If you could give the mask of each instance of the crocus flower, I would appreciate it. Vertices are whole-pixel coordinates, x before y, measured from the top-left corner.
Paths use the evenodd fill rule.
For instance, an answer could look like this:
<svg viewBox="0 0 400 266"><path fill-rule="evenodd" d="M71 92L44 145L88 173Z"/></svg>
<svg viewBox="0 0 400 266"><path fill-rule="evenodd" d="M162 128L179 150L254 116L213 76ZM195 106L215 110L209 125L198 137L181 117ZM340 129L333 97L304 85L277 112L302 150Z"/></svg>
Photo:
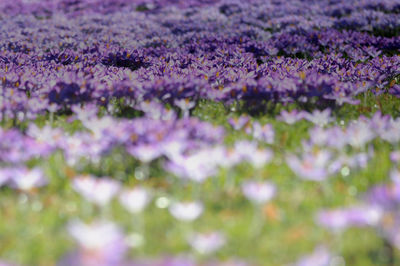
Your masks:
<svg viewBox="0 0 400 266"><path fill-rule="evenodd" d="M253 125L253 127L252 134L255 139L263 141L269 144L271 144L274 142L274 138L275 134L273 129L271 125L270 124L266 124L263 126L261 126L258 122L254 122Z"/></svg>
<svg viewBox="0 0 400 266"><path fill-rule="evenodd" d="M305 119L315 124L320 126L324 126L328 124L328 123L332 121L331 115L331 111L329 108L322 111L316 110L315 110L311 113L305 113L304 116Z"/></svg>
<svg viewBox="0 0 400 266"><path fill-rule="evenodd" d="M198 233L191 236L188 240L190 245L199 253L204 255L208 255L216 251L222 247L226 243L226 239L222 233L218 232L209 232L211 233L206 233L202 234Z"/></svg>
<svg viewBox="0 0 400 266"><path fill-rule="evenodd" d="M171 205L169 209L170 212L173 217L179 220L189 222L196 220L202 213L204 208L202 203L198 202L176 202Z"/></svg>
<svg viewBox="0 0 400 266"><path fill-rule="evenodd" d="M11 168L0 168L0 187L8 182L11 177L12 177L13 169Z"/></svg>
<svg viewBox="0 0 400 266"><path fill-rule="evenodd" d="M400 151L393 151L392 153L391 151L390 157L391 161L396 163L400 162Z"/></svg>
<svg viewBox="0 0 400 266"><path fill-rule="evenodd" d="M169 256L158 258L139 258L135 259L132 261L130 261L129 265L140 266L196 266L195 259L190 256L180 255L173 257Z"/></svg>
<svg viewBox="0 0 400 266"><path fill-rule="evenodd" d="M120 202L126 209L132 213L138 213L142 211L147 206L150 201L150 197L149 193L146 189L138 187L137 187L130 190L126 190L121 193L119 197Z"/></svg>
<svg viewBox="0 0 400 266"><path fill-rule="evenodd" d="M294 110L290 112L286 111L287 110L282 110L280 114L281 115L277 117L277 119L291 125L295 123L304 118L304 112L300 111Z"/></svg>
<svg viewBox="0 0 400 266"><path fill-rule="evenodd" d="M124 258L127 248L125 241L123 232L113 223L105 221L96 221L90 224L86 224L78 220L76 220L69 223L68 228L68 233L77 241L79 248L74 260L78 265L93 266L99 265L103 266L120 265Z"/></svg>
<svg viewBox="0 0 400 266"><path fill-rule="evenodd" d="M23 167L21 168L15 168L11 170L9 183L11 187L24 191L28 191L38 187L41 187L47 184L48 182L47 178L44 175L41 169L37 168L30 169Z"/></svg>
<svg viewBox="0 0 400 266"><path fill-rule="evenodd" d="M100 206L104 206L107 205L120 189L121 184L117 181L106 177L98 178L91 176L78 176L73 179L72 184L73 189L83 196L87 200L96 204Z"/></svg>
<svg viewBox="0 0 400 266"><path fill-rule="evenodd" d="M212 176L216 174L218 168L218 164L222 157L218 157L219 153L212 149L204 149L185 156L179 156L175 157L169 162L167 162L165 167L167 171L169 171L183 179L188 179L200 183Z"/></svg>
<svg viewBox="0 0 400 266"><path fill-rule="evenodd" d="M269 162L270 162L273 156L273 152L268 149L258 149L253 153L248 155L246 158L255 168L260 168L262 167Z"/></svg>
<svg viewBox="0 0 400 266"><path fill-rule="evenodd" d="M235 143L234 150L230 157L230 159L234 160L234 163L238 163L242 160L247 161L257 168L260 168L269 162L273 157L273 152L268 149L260 149L257 147L257 143L253 142L245 141L239 141Z"/></svg>
<svg viewBox="0 0 400 266"><path fill-rule="evenodd" d="M159 157L161 155L161 151L160 147L155 145L149 144L142 144L136 146L128 147L127 150L131 155L137 158L144 163L148 163Z"/></svg>
<svg viewBox="0 0 400 266"><path fill-rule="evenodd" d="M242 115L238 118L229 118L228 120L229 124L234 128L232 129L238 130L242 129L249 121L250 120L248 116L244 115Z"/></svg>
<svg viewBox="0 0 400 266"><path fill-rule="evenodd" d="M331 156L330 152L326 151L320 151L316 153L309 152L304 154L300 158L293 155L288 155L286 160L288 165L292 170L295 173L300 177L309 180L317 181L321 181L325 179L328 174L328 170Z"/></svg>
<svg viewBox="0 0 400 266"><path fill-rule="evenodd" d="M290 265L293 266L328 266L332 265L331 262L332 262L334 257L333 255L326 247L322 246L319 246L315 248L315 249L311 254L304 256L301 258L295 263Z"/></svg>
<svg viewBox="0 0 400 266"><path fill-rule="evenodd" d="M42 128L38 128L35 124L30 124L28 130L28 135L34 138L39 142L41 143L45 143L52 146L52 147L57 146L58 142L64 137L64 133L61 129L57 128L53 128L47 125Z"/></svg>
<svg viewBox="0 0 400 266"><path fill-rule="evenodd" d="M187 99L179 99L181 100L176 100L175 99L174 104L181 109L183 113L183 117L189 117L189 111L193 108L195 107L196 103Z"/></svg>
<svg viewBox="0 0 400 266"><path fill-rule="evenodd" d="M317 219L317 223L322 226L326 227L334 231L340 231L349 227L354 226L359 227L368 226L372 226L377 225L383 214L381 208L374 206L354 206L350 208L337 209L333 210L327 210L319 212Z"/></svg>
<svg viewBox="0 0 400 266"><path fill-rule="evenodd" d="M360 123L356 123L352 124L347 128L346 135L347 142L351 145L357 148L358 148L362 147L375 138L375 135L373 131L370 126L365 123L361 122Z"/></svg>
<svg viewBox="0 0 400 266"><path fill-rule="evenodd" d="M242 184L242 191L246 198L247 198L251 201L257 204L263 204L267 202L273 198L275 196L276 192L276 186L271 183L267 181L262 182L252 181L247 181Z"/></svg>

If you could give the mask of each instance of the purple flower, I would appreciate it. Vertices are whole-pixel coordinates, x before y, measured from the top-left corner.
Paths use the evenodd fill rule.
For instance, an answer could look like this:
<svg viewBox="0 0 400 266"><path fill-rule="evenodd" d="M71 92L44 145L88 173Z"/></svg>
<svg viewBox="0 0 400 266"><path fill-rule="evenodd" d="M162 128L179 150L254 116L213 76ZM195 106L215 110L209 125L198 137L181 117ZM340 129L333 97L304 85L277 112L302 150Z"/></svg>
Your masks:
<svg viewBox="0 0 400 266"><path fill-rule="evenodd" d="M287 156L286 162L293 172L297 174L300 177L309 180L317 181L321 181L325 179L328 175L328 171L331 154L327 151L321 151L314 153L306 153L300 158L296 156L292 155Z"/></svg>
<svg viewBox="0 0 400 266"><path fill-rule="evenodd" d="M253 125L252 134L255 139L263 141L269 144L271 144L274 142L274 138L275 134L273 129L271 125L270 124L266 124L263 126L261 126L258 122L254 122Z"/></svg>
<svg viewBox="0 0 400 266"><path fill-rule="evenodd" d="M375 138L375 136L374 132L368 124L361 122L353 124L352 124L347 128L346 133L346 137L348 144L357 148L361 148L362 147Z"/></svg>
<svg viewBox="0 0 400 266"><path fill-rule="evenodd" d="M196 103L192 101L191 101L187 98L185 99L176 100L175 99L174 104L181 109L183 113L183 117L185 118L189 117L189 111L195 107Z"/></svg>
<svg viewBox="0 0 400 266"><path fill-rule="evenodd" d="M242 115L238 118L229 118L228 120L229 124L234 128L232 129L239 130L241 129L249 122L250 118L246 115Z"/></svg>
<svg viewBox="0 0 400 266"><path fill-rule="evenodd" d="M304 113L304 118L309 121L315 124L320 126L324 126L331 122L332 120L331 116L331 111L329 108L322 111L316 110L315 110L311 113Z"/></svg>
<svg viewBox="0 0 400 266"><path fill-rule="evenodd" d="M379 226L380 231L383 237L387 239L392 245L398 249L400 249L400 218L398 213L394 212L388 212L390 213L386 213L382 220L382 221Z"/></svg>
<svg viewBox="0 0 400 266"><path fill-rule="evenodd" d="M73 189L83 196L87 200L96 204L100 206L104 206L107 205L120 189L121 185L118 181L111 179L107 177L98 178L91 176L78 176L73 179L72 184Z"/></svg>
<svg viewBox="0 0 400 266"><path fill-rule="evenodd" d="M334 231L340 231L349 227L355 226L358 227L369 226L373 226L377 225L380 220L382 216L382 211L379 207L375 206L355 206L355 207L331 210L327 210L319 212L317 219L317 223L322 226L326 227Z"/></svg>
<svg viewBox="0 0 400 266"><path fill-rule="evenodd" d="M293 264L290 265L295 266L328 266L333 265L332 262L334 257L332 254L326 247L322 246L319 246L315 248L315 249L312 253L303 257Z"/></svg>
<svg viewBox="0 0 400 266"><path fill-rule="evenodd" d="M392 172L391 178L394 179L392 184L384 185L377 185L373 187L366 193L365 198L366 202L373 205L379 206L384 209L389 210L396 210L400 203L400 184L397 179L397 172Z"/></svg>
<svg viewBox="0 0 400 266"><path fill-rule="evenodd" d="M189 244L199 253L204 255L208 255L216 251L222 247L226 243L226 239L222 233L218 232L209 232L211 233L206 233L202 234L198 233L193 235L189 237Z"/></svg>
<svg viewBox="0 0 400 266"><path fill-rule="evenodd" d="M163 113L163 108L162 104L159 103L154 101L143 101L138 104L137 108L145 113L146 115L147 116L153 119L159 119L162 117Z"/></svg>
<svg viewBox="0 0 400 266"><path fill-rule="evenodd" d="M56 147L57 145L61 140L64 136L64 132L61 129L57 128L53 128L47 125L42 128L38 128L35 124L30 124L28 130L28 135L34 138L40 143L45 143L53 147Z"/></svg>
<svg viewBox="0 0 400 266"><path fill-rule="evenodd" d="M169 210L172 216L177 219L182 221L189 222L196 220L203 212L204 208L202 203L198 202L175 202L177 203L173 203L170 207Z"/></svg>
<svg viewBox="0 0 400 266"><path fill-rule="evenodd" d="M292 110L291 112L285 111L287 110L282 110L280 114L281 115L277 117L277 119L291 125L299 121L300 120L304 119L304 117L305 113L302 111Z"/></svg>
<svg viewBox="0 0 400 266"><path fill-rule="evenodd" d="M137 187L130 190L125 190L120 194L119 199L120 203L129 211L132 213L138 213L142 211L147 206L150 201L150 197L149 193L146 189L138 187Z"/></svg>
<svg viewBox="0 0 400 266"><path fill-rule="evenodd" d="M23 167L21 168L13 168L9 173L9 179L10 177L9 183L10 187L24 191L29 191L35 188L45 186L48 182L47 178L44 175L41 169L37 168L30 169Z"/></svg>
<svg viewBox="0 0 400 266"><path fill-rule="evenodd" d="M206 148L185 156L177 156L173 158L170 162L166 163L165 169L171 172L179 177L183 179L188 179L197 182L201 183L208 178L216 174L218 169L219 164L223 158L221 153L218 148L214 149L212 148L208 149Z"/></svg>
<svg viewBox="0 0 400 266"><path fill-rule="evenodd" d="M391 161L396 163L400 162L400 151L394 151L390 153L390 157Z"/></svg>
<svg viewBox="0 0 400 266"><path fill-rule="evenodd" d="M144 163L148 163L154 160L160 156L161 154L161 150L159 146L151 144L140 144L142 145L128 147L127 150L131 155L137 158L142 162Z"/></svg>
<svg viewBox="0 0 400 266"><path fill-rule="evenodd" d="M129 264L127 265L138 266L196 266L195 260L190 256L184 256L170 257L166 256L168 257L156 258L136 259Z"/></svg>
<svg viewBox="0 0 400 266"><path fill-rule="evenodd" d="M13 168L0 168L0 187L4 185L9 181L13 174Z"/></svg>
<svg viewBox="0 0 400 266"><path fill-rule="evenodd" d="M68 228L69 234L75 239L79 246L79 249L75 261L81 265L86 265L91 266L100 265L104 266L119 265L123 260L127 250L127 246L124 239L125 237L121 230L114 223L103 221L97 221L90 224L86 224L78 220L76 220L69 223Z"/></svg>
<svg viewBox="0 0 400 266"><path fill-rule="evenodd" d="M247 181L242 184L242 191L246 198L247 198L251 201L257 204L263 204L267 202L273 198L275 196L276 192L276 186L273 184L267 181L261 182L251 181Z"/></svg>
<svg viewBox="0 0 400 266"><path fill-rule="evenodd" d="M261 149L257 148L257 144L255 142L243 141L239 141L235 143L234 151L227 157L232 161L232 164L240 163L241 160L245 160L252 164L256 168L260 168L269 162L270 162L273 157L273 152L268 149Z"/></svg>

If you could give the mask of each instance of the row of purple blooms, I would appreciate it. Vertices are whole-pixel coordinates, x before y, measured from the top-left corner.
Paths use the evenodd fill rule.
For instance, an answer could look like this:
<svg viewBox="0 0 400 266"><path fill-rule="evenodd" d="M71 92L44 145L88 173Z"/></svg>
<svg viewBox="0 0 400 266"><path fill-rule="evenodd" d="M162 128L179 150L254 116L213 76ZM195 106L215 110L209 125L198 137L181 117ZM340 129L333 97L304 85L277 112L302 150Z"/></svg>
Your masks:
<svg viewBox="0 0 400 266"><path fill-rule="evenodd" d="M183 9L188 20L195 21L198 16L207 17L207 13L212 14L214 18L221 20L228 18L237 24L243 23L254 26L263 30L274 31L286 31L299 28L308 29L315 27L334 27L340 29L371 30L375 28L396 30L399 26L398 15L400 7L400 2L391 0L366 1L351 3L347 1L307 1L306 5L301 1L266 1L254 0L245 2L236 0L197 0L183 1L169 0L165 1L155 0L119 0L115 1L85 0L72 1L68 0L46 1L33 0L29 1L20 0L16 1L4 0L0 6L0 10L8 15L27 14L34 14L40 18L48 18L63 13L71 17L92 14L99 14L106 15L123 11L131 12L136 11L159 15L164 13ZM180 31L186 28L179 25L176 29Z"/></svg>
<svg viewBox="0 0 400 266"><path fill-rule="evenodd" d="M141 107L146 117L133 119L116 119L109 116L97 117L98 108L94 105L83 108L73 107L74 113L68 121L79 120L85 130L70 134L59 128L53 128L48 125L40 128L33 124L28 127L26 135L14 129L0 131L2 142L0 146L0 161L9 165L18 165L34 158L46 157L58 149L63 151L66 162L73 166L79 165L82 159L94 163L98 163L116 148L121 147L129 154L146 165L159 158L166 158L164 168L180 178L200 182L217 174L219 167L232 167L246 160L256 168L262 168L274 158L272 150L259 148L258 142L275 145L275 131L270 124L261 124L243 115L237 118L230 118L229 122L234 130L244 130L254 141L238 141L232 148L227 148L222 145L225 133L222 127L215 127L208 123L194 118L177 119L175 113L154 102L144 102ZM399 119L394 119L387 115L383 116L378 112L371 118L361 117L345 127L341 125L326 127L334 122L330 109L322 111L315 110L311 113L300 111L282 111L278 119L292 125L302 119L306 119L316 125L310 132L310 140L304 140L300 149L293 154L285 154L288 166L301 178L319 181L339 172L345 167L349 169L365 168L373 155L372 141L378 138L395 146L400 140Z"/></svg>
<svg viewBox="0 0 400 266"><path fill-rule="evenodd" d="M387 92L399 96L399 87L395 78L399 73L399 58L396 54L400 46L400 37L377 37L364 32L336 30L329 25L289 31L268 31L261 26L247 21L252 18L265 19L269 23L273 19L255 12L246 13L239 2L225 1L206 8L193 8L194 17L187 15L187 9L177 9L167 5L156 12L121 11L99 16L95 13L70 19L61 13L47 19L41 20L32 15L17 16L4 18L0 35L0 73L2 92L0 100L2 117L31 118L46 111L52 112L85 102L107 105L115 98L131 99L135 102L156 98L171 105L183 99L193 102L203 98L222 101L229 104L237 100L243 100L252 104L270 102L307 102L316 97L322 105L331 104L356 103L355 96L370 89L377 93ZM299 18L314 14L315 9L307 10L298 2L286 3L271 3L280 11L277 16L283 20L291 9ZM214 16L211 9L219 10L224 6L238 6L238 11L227 19L226 15ZM376 6L366 0L364 8L369 9L375 7L389 13L390 0ZM247 3L252 10L261 10L256 2ZM195 107L191 102L184 108ZM40 2L45 5L51 2Z"/></svg>
<svg viewBox="0 0 400 266"><path fill-rule="evenodd" d="M247 67L218 67L215 63L220 59L194 58L190 70L179 68L185 59L177 54L170 54L168 59L162 59L153 67L137 69L134 73L130 70L100 65L86 66L84 62L60 67L55 62L28 63L22 66L13 63L4 65L0 73L3 77L0 99L0 107L2 119L13 118L20 120L32 119L41 114L57 112L78 104L91 102L111 108L114 100L123 98L124 106L138 109L141 101L156 99L183 112L193 109L200 99L210 99L230 104L240 100L249 103L283 102L288 103L296 101L305 103L317 98L321 104L341 104L345 103L356 104L360 102L353 97L370 89L377 94L387 92L396 96L400 96L400 87L393 78L399 73L400 62L398 57L388 57L376 58L364 63L355 63L335 55L309 61L303 59L275 58L268 63L258 66L253 57L245 53L233 53L233 61L240 61ZM218 56L223 61L224 53Z"/></svg>

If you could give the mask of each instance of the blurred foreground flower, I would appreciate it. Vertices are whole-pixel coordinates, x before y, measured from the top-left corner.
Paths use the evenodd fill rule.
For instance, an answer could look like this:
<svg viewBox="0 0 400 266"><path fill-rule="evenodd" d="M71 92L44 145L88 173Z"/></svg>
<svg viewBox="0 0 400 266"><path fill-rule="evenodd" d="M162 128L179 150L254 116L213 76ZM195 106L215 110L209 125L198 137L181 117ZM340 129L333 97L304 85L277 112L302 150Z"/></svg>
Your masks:
<svg viewBox="0 0 400 266"><path fill-rule="evenodd" d="M322 150L314 153L309 152L305 153L300 157L293 155L287 155L286 162L293 172L301 178L308 180L317 181L321 181L328 177L329 172L328 170L331 165L330 163L331 155L329 151Z"/></svg>
<svg viewBox="0 0 400 266"><path fill-rule="evenodd" d="M121 185L118 181L111 179L107 177L98 178L91 176L78 176L73 180L72 185L73 189L83 196L87 200L96 204L100 206L104 206L107 205L119 190Z"/></svg>
<svg viewBox="0 0 400 266"><path fill-rule="evenodd" d="M324 126L331 122L334 119L329 115L331 115L331 111L329 108L321 111L319 110L315 110L311 113L304 113L304 118L309 121L315 124L320 126Z"/></svg>
<svg viewBox="0 0 400 266"><path fill-rule="evenodd" d="M317 223L323 226L331 229L335 231L341 230L351 226L363 227L364 226L373 226L377 224L382 216L382 209L372 206L355 206L350 208L345 209L325 210L320 212L317 217Z"/></svg>
<svg viewBox="0 0 400 266"><path fill-rule="evenodd" d="M251 201L257 204L261 204L265 203L274 197L276 193L276 186L269 182L265 181L266 182L247 181L242 184L242 189L243 193L245 196L247 198Z"/></svg>
<svg viewBox="0 0 400 266"><path fill-rule="evenodd" d="M123 191L119 197L120 202L129 212L134 213L138 213L142 211L147 206L150 201L150 196L149 192L145 189L143 188L137 187L130 190L127 190Z"/></svg>
<svg viewBox="0 0 400 266"><path fill-rule="evenodd" d="M202 203L198 202L183 202L179 203L178 201L178 203L174 203L170 206L169 210L172 216L179 220L184 221L190 222L196 220L202 213L204 208Z"/></svg>
<svg viewBox="0 0 400 266"><path fill-rule="evenodd" d="M250 118L246 115L241 115L240 117L236 118L229 118L228 120L229 124L234 128L232 129L239 130L241 129L249 122Z"/></svg>
<svg viewBox="0 0 400 266"><path fill-rule="evenodd" d="M9 170L9 181L10 187L24 191L29 191L35 188L43 186L47 184L48 182L47 178L44 175L41 169L37 168L30 169L23 167L19 168L14 168Z"/></svg>
<svg viewBox="0 0 400 266"><path fill-rule="evenodd" d="M194 249L199 253L204 255L208 255L216 251L222 247L226 243L226 239L224 235L222 233L218 232L211 232L209 233L202 234L198 233L191 236L190 236L188 240L193 249Z"/></svg>
<svg viewBox="0 0 400 266"><path fill-rule="evenodd" d="M291 125L295 123L304 118L304 112L302 111L292 110L294 111L289 112L285 110L282 110L282 111L277 119Z"/></svg>
<svg viewBox="0 0 400 266"><path fill-rule="evenodd" d="M320 246L318 246L312 253L303 257L298 261L295 263L291 265L294 266L326 266L337 265L335 264L334 263L334 257L329 251L326 247Z"/></svg>
<svg viewBox="0 0 400 266"><path fill-rule="evenodd" d="M93 266L120 265L124 258L127 248L122 231L113 223L105 221L98 221L90 224L86 224L78 220L76 220L69 223L68 228L69 234L75 239L78 244L79 248L77 252L72 254L64 260L62 261L61 265L76 265Z"/></svg>

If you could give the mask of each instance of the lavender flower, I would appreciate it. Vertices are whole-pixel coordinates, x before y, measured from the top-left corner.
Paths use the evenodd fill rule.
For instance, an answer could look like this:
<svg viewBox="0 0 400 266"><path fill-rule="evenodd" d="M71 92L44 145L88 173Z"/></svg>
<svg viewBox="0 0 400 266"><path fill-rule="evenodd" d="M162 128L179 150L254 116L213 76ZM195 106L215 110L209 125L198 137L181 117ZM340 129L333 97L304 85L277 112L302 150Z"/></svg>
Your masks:
<svg viewBox="0 0 400 266"><path fill-rule="evenodd" d="M189 244L199 253L204 255L208 255L216 251L222 247L226 242L224 235L219 232L209 232L211 233L199 234L200 233L195 234L190 237L189 238Z"/></svg>
<svg viewBox="0 0 400 266"><path fill-rule="evenodd" d="M255 139L263 141L269 144L271 144L274 142L274 138L275 134L273 129L271 125L267 124L263 126L261 126L258 122L254 122L253 125L253 129L252 134Z"/></svg>
<svg viewBox="0 0 400 266"><path fill-rule="evenodd" d="M317 219L317 223L334 231L340 231L348 227L355 226L359 227L368 226L373 226L377 225L380 220L382 216L382 211L379 207L375 206L360 206L344 209L339 209L327 211L323 211L319 212Z"/></svg>
<svg viewBox="0 0 400 266"><path fill-rule="evenodd" d="M138 159L144 163L148 163L152 161L161 155L161 151L159 147L158 146L149 144L149 145L144 144L142 145L134 146L128 148L128 152L133 156L137 157Z"/></svg>
<svg viewBox="0 0 400 266"><path fill-rule="evenodd" d="M280 114L281 115L276 118L286 123L291 125L295 123L304 118L304 112L300 111L294 110L290 112L286 111L287 110L282 110Z"/></svg>
<svg viewBox="0 0 400 266"><path fill-rule="evenodd" d="M170 207L169 210L172 216L177 219L182 221L189 222L196 220L203 212L204 208L202 203L198 202L175 202L177 203L173 203Z"/></svg>
<svg viewBox="0 0 400 266"><path fill-rule="evenodd" d="M328 175L328 170L331 156L330 152L326 151L320 151L316 153L307 153L303 154L300 158L293 155L289 155L286 160L288 165L292 170L295 173L302 178L309 180L317 181L321 181L325 179Z"/></svg>
<svg viewBox="0 0 400 266"><path fill-rule="evenodd" d="M295 263L291 265L295 266L327 266L332 265L332 264L334 257L333 255L326 247L322 246L317 246L311 254L305 256L300 259Z"/></svg>
<svg viewBox="0 0 400 266"><path fill-rule="evenodd" d="M48 182L47 178L44 175L41 169L37 168L30 169L24 167L20 168L15 168L9 171L9 183L12 188L18 189L24 191L29 191L35 188L45 186Z"/></svg>
<svg viewBox="0 0 400 266"><path fill-rule="evenodd" d="M68 228L69 234L75 239L79 246L78 255L75 261L81 265L117 265L121 263L124 257L127 248L122 231L114 224L110 222L101 221L97 221L90 224L86 224L78 220L76 220L69 223Z"/></svg>
<svg viewBox="0 0 400 266"><path fill-rule="evenodd" d="M121 184L117 181L106 177L98 178L91 176L76 176L72 182L72 186L75 191L82 195L85 199L98 205L103 206L107 205L120 189Z"/></svg>
<svg viewBox="0 0 400 266"><path fill-rule="evenodd" d="M242 115L238 118L229 118L228 120L229 124L234 128L232 129L238 130L242 129L249 121L250 120L248 116L244 115Z"/></svg>
<svg viewBox="0 0 400 266"><path fill-rule="evenodd" d="M183 113L183 117L189 117L189 111L193 108L195 107L196 103L187 99L179 99L181 100L176 100L175 99L174 104L181 109Z"/></svg>
<svg viewBox="0 0 400 266"><path fill-rule="evenodd" d="M120 202L126 209L132 213L138 213L142 211L147 206L150 201L150 197L149 192L145 189L138 187L137 187L130 190L126 190L121 193L119 197Z"/></svg>
<svg viewBox="0 0 400 266"><path fill-rule="evenodd" d="M9 181L12 176L13 170L12 168L0 168L0 186L4 185L5 184Z"/></svg>
<svg viewBox="0 0 400 266"><path fill-rule="evenodd" d="M273 198L275 196L276 192L276 186L271 183L267 181L261 182L251 181L247 181L242 184L242 189L243 193L248 199L257 204L263 204L267 202Z"/></svg>
<svg viewBox="0 0 400 266"><path fill-rule="evenodd" d="M331 116L330 118L331 112L331 110L330 109L326 109L322 111L316 110L311 113L305 113L304 116L305 119L315 124L320 126L324 126L331 122L332 120Z"/></svg>

